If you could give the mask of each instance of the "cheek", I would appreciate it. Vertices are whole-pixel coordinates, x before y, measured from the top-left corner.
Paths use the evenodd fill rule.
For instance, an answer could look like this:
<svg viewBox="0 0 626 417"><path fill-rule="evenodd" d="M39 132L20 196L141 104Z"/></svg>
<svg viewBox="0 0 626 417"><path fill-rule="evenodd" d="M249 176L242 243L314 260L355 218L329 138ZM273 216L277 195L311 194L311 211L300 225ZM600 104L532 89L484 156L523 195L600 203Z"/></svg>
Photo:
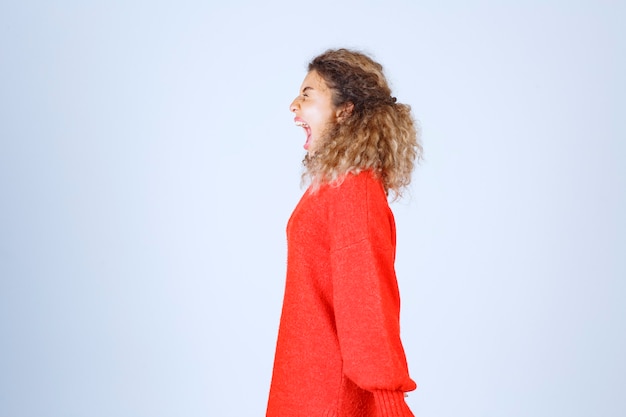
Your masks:
<svg viewBox="0 0 626 417"><path fill-rule="evenodd" d="M333 124L336 120L335 113L330 106L326 105L318 105L316 106L312 106L308 115L307 114L309 124L317 130L324 129L329 125Z"/></svg>
<svg viewBox="0 0 626 417"><path fill-rule="evenodd" d="M335 115L334 113L331 109L327 108L323 108L325 109L321 110L319 115L320 117L320 121L324 123L325 125L333 123L335 120Z"/></svg>

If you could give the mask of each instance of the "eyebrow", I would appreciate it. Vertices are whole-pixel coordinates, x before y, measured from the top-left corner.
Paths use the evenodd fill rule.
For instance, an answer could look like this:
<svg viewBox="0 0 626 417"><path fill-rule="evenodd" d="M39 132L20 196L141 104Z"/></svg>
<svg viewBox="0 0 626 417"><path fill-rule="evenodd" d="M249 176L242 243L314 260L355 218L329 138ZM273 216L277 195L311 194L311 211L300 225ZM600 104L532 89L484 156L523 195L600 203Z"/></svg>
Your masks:
<svg viewBox="0 0 626 417"><path fill-rule="evenodd" d="M313 87L307 86L302 89L302 93L306 92L308 90L314 90Z"/></svg>

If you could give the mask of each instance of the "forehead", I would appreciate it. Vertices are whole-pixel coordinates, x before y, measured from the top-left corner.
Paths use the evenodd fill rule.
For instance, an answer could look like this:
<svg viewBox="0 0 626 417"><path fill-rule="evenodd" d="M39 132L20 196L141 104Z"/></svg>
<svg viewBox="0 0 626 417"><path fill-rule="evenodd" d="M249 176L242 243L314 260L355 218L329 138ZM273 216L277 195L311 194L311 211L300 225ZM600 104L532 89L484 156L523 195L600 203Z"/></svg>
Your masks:
<svg viewBox="0 0 626 417"><path fill-rule="evenodd" d="M308 73L304 79L301 86L301 92L308 88L318 91L328 91L328 88L324 80L317 72L313 70Z"/></svg>

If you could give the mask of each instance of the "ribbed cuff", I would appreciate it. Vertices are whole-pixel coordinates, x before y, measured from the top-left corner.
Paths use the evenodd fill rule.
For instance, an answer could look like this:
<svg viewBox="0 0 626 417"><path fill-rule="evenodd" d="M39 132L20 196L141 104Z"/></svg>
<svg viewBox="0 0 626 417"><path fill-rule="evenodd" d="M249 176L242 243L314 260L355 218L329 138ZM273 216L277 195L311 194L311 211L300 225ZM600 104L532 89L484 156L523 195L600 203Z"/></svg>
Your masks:
<svg viewBox="0 0 626 417"><path fill-rule="evenodd" d="M405 401L404 392L398 391L377 390L373 392L378 415L378 416L385 417L414 417L414 416Z"/></svg>

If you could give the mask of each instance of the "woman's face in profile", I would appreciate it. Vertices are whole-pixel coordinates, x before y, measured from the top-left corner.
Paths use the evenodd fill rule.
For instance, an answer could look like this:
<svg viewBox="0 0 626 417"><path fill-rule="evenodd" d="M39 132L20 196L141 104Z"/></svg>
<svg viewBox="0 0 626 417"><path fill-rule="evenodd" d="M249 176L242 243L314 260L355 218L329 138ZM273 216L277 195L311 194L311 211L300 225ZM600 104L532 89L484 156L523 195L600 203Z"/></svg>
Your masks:
<svg viewBox="0 0 626 417"><path fill-rule="evenodd" d="M290 106L290 110L295 114L294 122L305 130L306 138L304 148L310 152L314 149L315 145L323 135L328 126L335 122L339 114L332 103L332 92L322 77L315 71L311 71L306 76L301 86L299 95L293 101Z"/></svg>

